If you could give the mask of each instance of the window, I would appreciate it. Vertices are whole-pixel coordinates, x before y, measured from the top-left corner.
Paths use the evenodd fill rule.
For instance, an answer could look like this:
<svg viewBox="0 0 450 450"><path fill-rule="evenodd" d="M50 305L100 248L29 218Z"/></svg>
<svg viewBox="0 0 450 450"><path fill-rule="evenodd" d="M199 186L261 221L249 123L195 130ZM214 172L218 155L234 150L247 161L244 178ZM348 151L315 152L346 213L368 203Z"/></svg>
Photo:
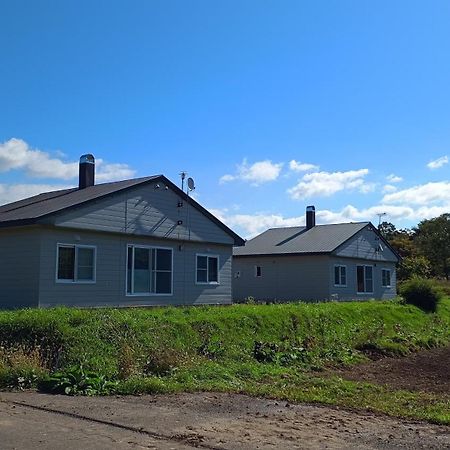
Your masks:
<svg viewBox="0 0 450 450"><path fill-rule="evenodd" d="M373 267L365 265L357 265L357 293L373 293Z"/></svg>
<svg viewBox="0 0 450 450"><path fill-rule="evenodd" d="M96 250L94 246L75 245L65 244L57 244L57 270L56 279L60 282L75 282L79 283L88 282L95 282L95 272Z"/></svg>
<svg viewBox="0 0 450 450"><path fill-rule="evenodd" d="M336 286L340 286L345 287L347 283L346 282L346 266L342 265L335 265L334 268L334 285Z"/></svg>
<svg viewBox="0 0 450 450"><path fill-rule="evenodd" d="M218 274L219 258L218 256L202 255L197 255L196 270L196 282L199 284L218 284Z"/></svg>
<svg viewBox="0 0 450 450"><path fill-rule="evenodd" d="M262 275L262 267L260 266L255 266L255 277L261 277Z"/></svg>
<svg viewBox="0 0 450 450"><path fill-rule="evenodd" d="M391 287L391 270L389 269L382 269L382 286L385 287Z"/></svg>
<svg viewBox="0 0 450 450"><path fill-rule="evenodd" d="M127 295L150 295L159 294L172 295L172 249L129 245L127 248Z"/></svg>

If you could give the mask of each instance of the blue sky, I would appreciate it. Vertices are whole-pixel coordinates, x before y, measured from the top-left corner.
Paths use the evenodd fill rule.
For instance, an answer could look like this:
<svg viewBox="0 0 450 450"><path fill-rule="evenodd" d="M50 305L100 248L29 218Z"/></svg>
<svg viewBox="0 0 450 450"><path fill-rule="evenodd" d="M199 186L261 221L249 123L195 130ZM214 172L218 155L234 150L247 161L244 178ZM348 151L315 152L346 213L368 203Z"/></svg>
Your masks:
<svg viewBox="0 0 450 450"><path fill-rule="evenodd" d="M414 226L418 221L450 211L450 3L446 1L225 1L39 1L14 1L1 4L0 53L3 61L0 70L0 204L39 192L77 184L77 157L91 151L97 158L98 182L161 173L178 183L181 169L196 179L196 199L246 238L269 227L303 224L305 205L316 205L318 223L369 220L378 222L377 213L388 212L385 218L400 227Z"/></svg>

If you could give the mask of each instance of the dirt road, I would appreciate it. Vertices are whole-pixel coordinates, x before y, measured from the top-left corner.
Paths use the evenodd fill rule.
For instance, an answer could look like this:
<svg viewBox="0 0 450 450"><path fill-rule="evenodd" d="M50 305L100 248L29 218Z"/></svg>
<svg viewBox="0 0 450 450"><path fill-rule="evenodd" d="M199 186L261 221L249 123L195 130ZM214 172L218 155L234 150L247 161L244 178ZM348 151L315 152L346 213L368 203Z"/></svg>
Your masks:
<svg viewBox="0 0 450 450"><path fill-rule="evenodd" d="M253 398L241 395L203 393L136 397L102 397L98 398L54 396L28 392L24 393L0 393L0 445L3 450L18 449L139 449L184 449L196 447L211 449L316 449L320 448L337 449L412 449L450 449L450 427L400 420L372 414L306 405L293 405L277 401Z"/></svg>

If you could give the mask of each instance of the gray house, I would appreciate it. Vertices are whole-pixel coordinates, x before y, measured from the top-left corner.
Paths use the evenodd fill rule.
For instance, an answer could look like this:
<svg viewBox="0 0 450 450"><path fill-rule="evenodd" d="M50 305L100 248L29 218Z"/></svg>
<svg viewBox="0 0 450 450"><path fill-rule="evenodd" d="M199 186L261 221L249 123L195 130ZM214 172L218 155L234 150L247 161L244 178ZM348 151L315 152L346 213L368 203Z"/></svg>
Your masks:
<svg viewBox="0 0 450 450"><path fill-rule="evenodd" d="M381 299L393 298L396 294L396 276L395 267L400 258L370 222L323 225L315 225L315 210L313 206L308 206L306 216L307 227L272 228L248 241L245 246L235 247L233 253L233 300L241 301L248 297L253 297L257 300L283 301L302 300L324 300L333 299L342 300L376 298Z"/></svg>
<svg viewBox="0 0 450 450"><path fill-rule="evenodd" d="M92 155L83 155L80 161L79 187L42 194L0 207L0 308L39 307L50 307L63 304L86 307L99 306L134 306L188 304L231 304L231 273L232 247L245 243L241 238L165 177L161 175L94 185L95 162Z"/></svg>

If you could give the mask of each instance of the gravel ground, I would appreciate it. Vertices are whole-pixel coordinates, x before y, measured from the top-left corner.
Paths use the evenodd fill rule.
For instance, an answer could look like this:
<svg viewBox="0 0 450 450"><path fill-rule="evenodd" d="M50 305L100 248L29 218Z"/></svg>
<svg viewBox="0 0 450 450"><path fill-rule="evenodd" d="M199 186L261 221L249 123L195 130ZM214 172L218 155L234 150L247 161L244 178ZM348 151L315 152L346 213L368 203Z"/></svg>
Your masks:
<svg viewBox="0 0 450 450"><path fill-rule="evenodd" d="M450 449L450 427L397 419L369 413L308 405L293 405L288 403L239 395L203 393L130 397L80 397L52 396L31 392L19 393L0 393L0 445L3 450L16 449L127 449L132 448L181 449L197 447L211 449L402 449Z"/></svg>

